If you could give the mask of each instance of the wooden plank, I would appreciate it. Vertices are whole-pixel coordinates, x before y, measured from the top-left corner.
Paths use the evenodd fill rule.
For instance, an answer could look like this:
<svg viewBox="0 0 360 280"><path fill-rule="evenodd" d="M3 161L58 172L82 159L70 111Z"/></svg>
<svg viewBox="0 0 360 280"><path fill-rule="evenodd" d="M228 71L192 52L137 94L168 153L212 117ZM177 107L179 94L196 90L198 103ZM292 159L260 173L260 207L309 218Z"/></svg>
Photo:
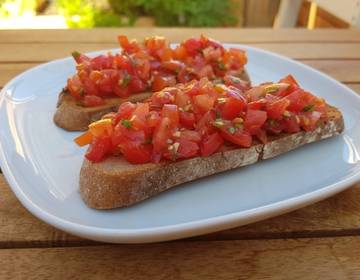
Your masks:
<svg viewBox="0 0 360 280"><path fill-rule="evenodd" d="M356 198L360 196L360 183L356 186L338 195L308 207L272 219L241 227L207 235L194 238L200 240L254 239L296 237L329 236L354 235L360 233L360 201ZM30 214L18 201L11 191L3 177L0 173L0 229L0 248L27 247L73 246L91 244L95 242L85 240L65 233L45 224Z"/></svg>
<svg viewBox="0 0 360 280"><path fill-rule="evenodd" d="M349 83L360 82L360 60L300 60L300 61L317 69L325 73L342 82ZM39 64L37 63L0 63L0 86L4 86L8 81L17 75L26 70Z"/></svg>
<svg viewBox="0 0 360 280"><path fill-rule="evenodd" d="M0 279L138 279L329 279L360 279L360 272L358 254L360 247L360 237L347 237L345 238L324 238L285 240L190 242L178 242L142 245L121 245L65 248L29 249L5 249L0 251Z"/></svg>
<svg viewBox="0 0 360 280"><path fill-rule="evenodd" d="M69 56L74 50L81 52L85 52L115 48L119 46L115 43L75 43L71 44L67 43L62 43L44 44L36 43L18 44L11 43L7 44L0 44L0 62L19 62L23 63L32 62L42 62L50 60ZM319 59L326 60L335 59L339 60L344 59L360 59L360 43L328 43L326 47L321 43L278 43L274 44L264 43L249 44L249 45L271 51L296 59Z"/></svg>
<svg viewBox="0 0 360 280"><path fill-rule="evenodd" d="M245 5L245 18L244 27L272 27L273 25L274 19L278 11L280 2L279 0L264 0L260 1L256 0L246 0Z"/></svg>
<svg viewBox="0 0 360 280"><path fill-rule="evenodd" d="M245 43L258 42L360 42L360 29L354 29L340 30L334 29L318 30L296 29L279 29L275 31L270 28L248 28L244 29L238 28L165 28L150 27L146 28L100 28L88 30L87 29L73 30L4 30L0 31L0 43L42 43L47 42L106 43L112 43L116 41L116 36L120 34L128 35L131 38L136 38L141 39L147 36L160 35L167 37L171 41L178 42L192 36L196 36L203 34L225 42Z"/></svg>

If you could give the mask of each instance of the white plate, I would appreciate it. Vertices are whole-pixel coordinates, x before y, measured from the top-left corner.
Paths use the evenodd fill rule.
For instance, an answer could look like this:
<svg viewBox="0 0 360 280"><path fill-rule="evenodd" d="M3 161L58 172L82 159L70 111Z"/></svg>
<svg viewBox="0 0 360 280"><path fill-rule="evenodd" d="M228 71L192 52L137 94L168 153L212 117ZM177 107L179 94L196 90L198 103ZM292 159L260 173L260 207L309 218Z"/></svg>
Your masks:
<svg viewBox="0 0 360 280"><path fill-rule="evenodd" d="M340 108L344 115L346 128L344 133L340 136L304 147L277 158L246 167L185 184L130 208L107 211L92 210L86 207L80 197L78 190L78 175L85 150L76 146L72 140L79 133L70 133L56 127L52 121L58 94L65 84L67 77L74 72L74 64L71 58L62 59L41 65L23 73L11 81L1 92L0 109L0 161L3 172L16 196L29 211L42 220L60 229L75 235L101 241L125 243L133 243L162 241L198 235L246 224L284 213L328 197L347 188L360 178L359 148L360 144L360 130L356 127L360 118L360 99L353 91L327 76L309 67L289 59L258 49L236 45L227 45L233 47L240 47L247 50L249 59L247 68L254 84L265 81L276 81L289 73L293 74L303 87L324 98L330 103Z"/></svg>

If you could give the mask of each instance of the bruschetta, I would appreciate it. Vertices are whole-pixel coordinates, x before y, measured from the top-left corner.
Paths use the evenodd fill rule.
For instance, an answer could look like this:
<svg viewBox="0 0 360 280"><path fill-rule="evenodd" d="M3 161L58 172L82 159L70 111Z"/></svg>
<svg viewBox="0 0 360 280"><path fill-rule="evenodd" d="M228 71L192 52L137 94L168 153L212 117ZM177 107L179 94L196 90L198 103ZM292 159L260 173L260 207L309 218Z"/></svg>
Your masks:
<svg viewBox="0 0 360 280"><path fill-rule="evenodd" d="M76 62L76 73L67 80L67 84L59 96L57 107L54 117L54 121L57 126L71 131L86 130L89 124L96 120L105 113L116 110L121 103L128 101L141 101L151 96L151 93L179 83L185 83L191 80L206 77L211 80L220 80L228 85L233 85L244 90L250 86L250 80L244 68L248 58L243 50L230 48L226 49L218 42L204 36L187 39L175 48L171 48L168 42L162 37L157 36L144 39L143 43L139 43L134 40L130 41L126 36L119 36L118 39L122 50L115 54L99 55L92 58L74 51L73 56Z"/></svg>
<svg viewBox="0 0 360 280"><path fill-rule="evenodd" d="M276 83L267 83L245 90L213 82L205 78L187 83L165 88L155 93L143 103L132 103L128 102L121 104L117 112L105 115L102 119L89 125L89 130L75 139L76 143L82 146L89 144L80 173L80 190L82 198L89 207L100 209L108 209L132 205L180 184L228 170L251 164L280 155L303 145L340 134L344 128L343 116L339 110L326 103L324 99L317 97L301 88L290 74Z"/></svg>

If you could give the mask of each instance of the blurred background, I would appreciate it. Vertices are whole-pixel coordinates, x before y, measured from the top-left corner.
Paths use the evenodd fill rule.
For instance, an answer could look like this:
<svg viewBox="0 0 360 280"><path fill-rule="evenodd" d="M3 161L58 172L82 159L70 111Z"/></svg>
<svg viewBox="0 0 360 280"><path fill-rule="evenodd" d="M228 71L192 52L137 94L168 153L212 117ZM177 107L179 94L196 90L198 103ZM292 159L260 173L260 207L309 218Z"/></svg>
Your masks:
<svg viewBox="0 0 360 280"><path fill-rule="evenodd" d="M360 26L360 0L318 0L314 1L294 0L0 0L0 29L33 29L114 27L135 26L139 27L164 26L211 27L304 27L309 29L330 27L335 28L348 28L354 26Z"/></svg>

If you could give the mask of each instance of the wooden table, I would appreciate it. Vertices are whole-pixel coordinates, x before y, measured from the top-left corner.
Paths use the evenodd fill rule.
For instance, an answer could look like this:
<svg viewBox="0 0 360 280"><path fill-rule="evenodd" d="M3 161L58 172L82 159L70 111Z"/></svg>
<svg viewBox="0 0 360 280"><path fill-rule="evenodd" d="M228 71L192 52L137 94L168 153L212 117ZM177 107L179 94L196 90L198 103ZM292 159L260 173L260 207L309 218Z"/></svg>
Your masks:
<svg viewBox="0 0 360 280"><path fill-rule="evenodd" d="M272 277L279 279L360 279L360 263L358 259L360 248L360 183L356 184L350 189L336 196L319 203L279 217L234 229L189 239L164 243L140 245L118 245L104 244L74 237L45 224L31 215L15 198L2 174L0 176L0 278L47 279L56 275L55 279L85 278L112 279L118 276L127 279L153 278L168 279L180 278L189 279L250 279ZM120 33L139 38L155 34L164 35L172 41L177 42L189 36L203 33L222 41L248 44L289 56L328 74L360 93L360 30L281 30L259 29L163 29L146 28L142 29L117 29L38 31L0 31L0 86L4 85L8 80L24 70L46 61L67 56L74 50L87 51L117 47L116 35Z"/></svg>

